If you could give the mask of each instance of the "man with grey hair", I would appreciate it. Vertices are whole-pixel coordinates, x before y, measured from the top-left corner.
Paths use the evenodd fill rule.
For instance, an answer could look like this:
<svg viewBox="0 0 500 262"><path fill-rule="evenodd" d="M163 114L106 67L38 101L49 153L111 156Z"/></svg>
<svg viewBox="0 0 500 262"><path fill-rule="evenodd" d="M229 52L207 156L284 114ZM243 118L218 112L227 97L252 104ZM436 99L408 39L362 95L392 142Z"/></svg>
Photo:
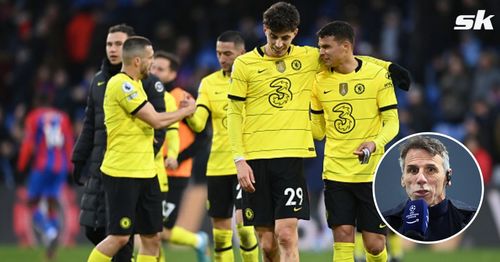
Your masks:
<svg viewBox="0 0 500 262"><path fill-rule="evenodd" d="M409 199L390 210L383 212L383 216L391 227L401 233L404 233L404 216L405 208L410 201L423 200L428 208L429 221L427 230L420 240L429 241L435 241L447 238L457 233L465 227L471 220L474 216L476 209L462 202L450 199L446 197L446 187L451 186L452 169L450 167L449 154L443 143L437 139L427 136L418 135L410 138L400 147L400 156L399 160L402 172L401 181L401 185L405 190Z"/></svg>

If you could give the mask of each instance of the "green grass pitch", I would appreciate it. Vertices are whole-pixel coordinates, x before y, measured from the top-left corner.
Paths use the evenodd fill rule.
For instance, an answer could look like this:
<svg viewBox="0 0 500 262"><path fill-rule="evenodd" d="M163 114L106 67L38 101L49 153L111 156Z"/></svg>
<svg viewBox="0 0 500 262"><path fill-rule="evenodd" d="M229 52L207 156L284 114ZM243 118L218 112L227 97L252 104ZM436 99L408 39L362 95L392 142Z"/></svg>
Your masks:
<svg viewBox="0 0 500 262"><path fill-rule="evenodd" d="M429 250L424 247L406 253L403 261L408 262L424 262L462 261L485 262L497 261L500 256L500 248L496 249L461 249L449 252L434 252ZM5 262L30 262L45 261L43 249L37 248L33 249L29 248L22 248L4 245L0 247L0 261ZM60 262L71 261L86 261L87 257L91 250L91 246L87 245L79 245L81 246L61 248L58 252L56 259L54 261ZM196 262L195 252L187 249L172 248L166 247L167 262ZM301 251L300 254L301 261L309 261L313 262L320 261L332 261L332 252L321 252ZM236 256L236 261L240 261L238 256Z"/></svg>

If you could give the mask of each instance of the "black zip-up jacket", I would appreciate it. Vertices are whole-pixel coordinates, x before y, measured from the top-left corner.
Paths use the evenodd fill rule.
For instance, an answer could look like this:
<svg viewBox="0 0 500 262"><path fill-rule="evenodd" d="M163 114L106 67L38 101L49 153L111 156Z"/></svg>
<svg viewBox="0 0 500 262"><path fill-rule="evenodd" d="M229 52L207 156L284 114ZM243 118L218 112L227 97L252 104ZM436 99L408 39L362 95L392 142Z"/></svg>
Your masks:
<svg viewBox="0 0 500 262"><path fill-rule="evenodd" d="M104 116L103 103L106 85L109 79L120 71L121 65L111 65L106 58L102 64L101 69L94 77L90 86L82 131L74 147L72 158L72 162L77 166L86 166L85 173L83 176L87 178L84 187L84 193L81 200L80 225L97 228L106 226L106 221L104 192L100 168L103 160L106 147L106 132L104 122ZM148 97L148 101L155 107L156 111L161 112L165 112L164 93L164 88L160 81L154 76L149 76L143 81L143 87ZM154 149L155 155L159 150L164 141L165 135L165 129L155 130L155 140Z"/></svg>

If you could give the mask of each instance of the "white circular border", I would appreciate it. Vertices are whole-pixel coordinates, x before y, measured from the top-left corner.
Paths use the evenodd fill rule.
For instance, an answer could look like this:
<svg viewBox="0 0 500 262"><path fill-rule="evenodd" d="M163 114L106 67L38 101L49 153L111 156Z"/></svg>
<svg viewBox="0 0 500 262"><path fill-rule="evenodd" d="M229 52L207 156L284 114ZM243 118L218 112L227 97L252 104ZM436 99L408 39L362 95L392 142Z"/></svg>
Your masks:
<svg viewBox="0 0 500 262"><path fill-rule="evenodd" d="M459 141L452 137L445 134L433 132L422 132L420 133L412 134L401 139L392 145L384 154L377 165L374 175L372 186L372 192L374 201L378 214L386 225L395 233L401 237L407 240L415 243L424 244L436 244L447 241L463 233L473 222L476 218L482 206L484 195L484 182L482 172L480 167L476 159L473 155L468 148ZM413 239L405 236L390 226L385 219L382 214L379 208L376 200L375 187L376 178L379 168L387 153L400 144L410 138L416 136L422 136L425 135L429 135L443 137L447 138L459 145L466 151L473 160L476 165L476 167L479 172L481 184L481 194L480 201L473 218L469 221L467 225L458 232L451 236L447 238L441 240L433 241L422 241Z"/></svg>

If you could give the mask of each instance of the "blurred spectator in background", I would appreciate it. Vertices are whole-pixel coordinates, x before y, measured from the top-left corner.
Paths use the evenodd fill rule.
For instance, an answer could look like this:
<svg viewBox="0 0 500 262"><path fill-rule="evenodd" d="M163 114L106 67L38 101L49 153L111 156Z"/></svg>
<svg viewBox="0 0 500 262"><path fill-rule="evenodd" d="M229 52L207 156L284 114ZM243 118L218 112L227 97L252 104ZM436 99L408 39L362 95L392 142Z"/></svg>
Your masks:
<svg viewBox="0 0 500 262"><path fill-rule="evenodd" d="M73 145L73 133L69 116L65 113L52 107L50 99L45 94L36 94L35 99L34 107L27 115L24 128L24 138L21 147L17 167L19 172L23 174L30 168L27 187L28 189L28 199L32 213L33 225L36 231L41 235L42 241L47 251L47 258L53 258L60 228L59 222L58 203L62 185L66 182L67 175L71 168L70 156ZM42 200L46 201L47 205L46 211L39 205Z"/></svg>
<svg viewBox="0 0 500 262"><path fill-rule="evenodd" d="M469 93L471 88L470 77L466 69L462 58L457 53L451 53L446 61L446 68L444 73L440 80L441 102L440 101L442 116L443 114L443 120L448 123L459 123L463 121L469 104Z"/></svg>
<svg viewBox="0 0 500 262"><path fill-rule="evenodd" d="M493 50L487 50L481 53L474 75L473 94L473 99L482 99L488 101L488 104L495 105L495 102L492 95L494 86L496 83L500 83L500 70L497 66L497 56Z"/></svg>
<svg viewBox="0 0 500 262"><path fill-rule="evenodd" d="M14 171L12 167L12 161L14 158L15 150L13 140L7 128L3 125L4 121L4 113L2 108L0 108L0 173L4 177L0 177L0 182L2 179L8 189L14 189Z"/></svg>
<svg viewBox="0 0 500 262"><path fill-rule="evenodd" d="M476 136L470 136L466 137L464 142L465 146L469 149L478 163L482 173L484 184L486 187L489 183L492 175L492 160L491 156L480 144Z"/></svg>

